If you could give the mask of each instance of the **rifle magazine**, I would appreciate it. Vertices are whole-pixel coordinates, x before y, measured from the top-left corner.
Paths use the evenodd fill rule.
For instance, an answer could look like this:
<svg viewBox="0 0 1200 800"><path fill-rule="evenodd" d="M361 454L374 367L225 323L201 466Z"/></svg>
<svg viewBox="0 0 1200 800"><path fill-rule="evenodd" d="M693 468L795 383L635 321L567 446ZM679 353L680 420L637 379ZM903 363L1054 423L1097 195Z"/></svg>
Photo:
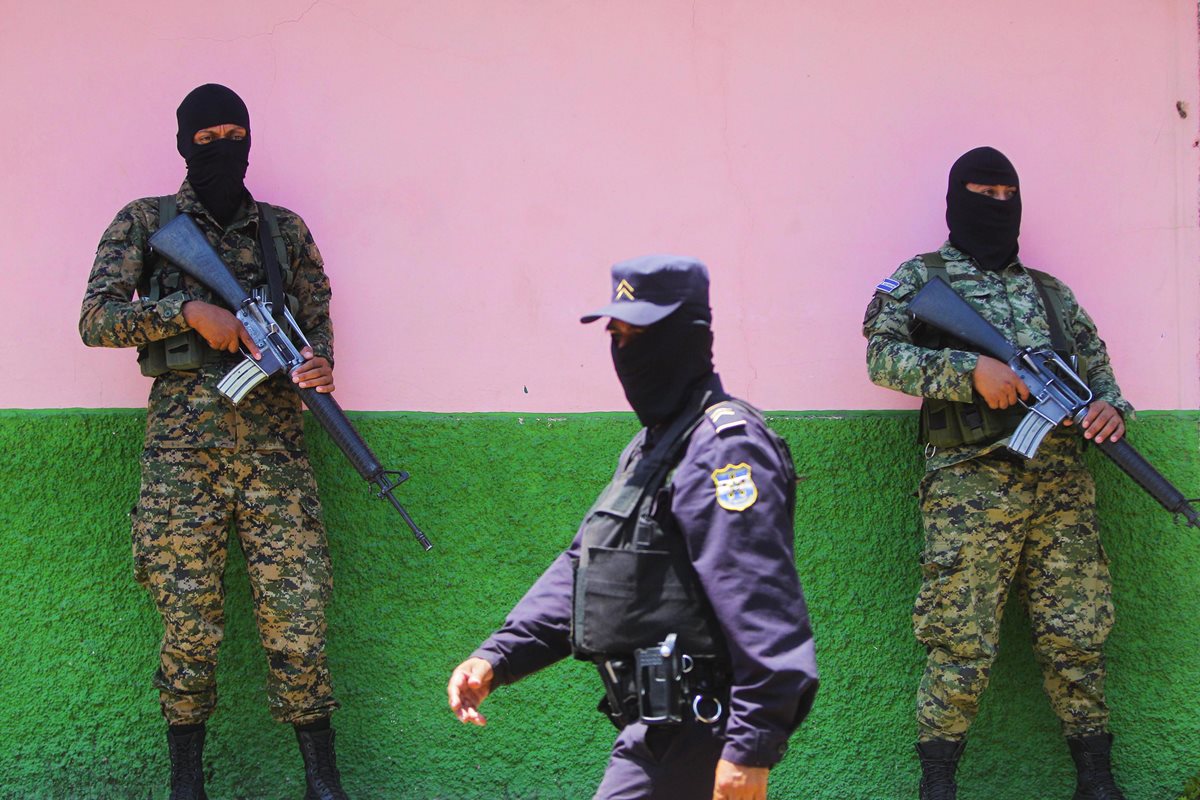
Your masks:
<svg viewBox="0 0 1200 800"><path fill-rule="evenodd" d="M1053 422L1035 411L1030 411L1021 422L1012 435L1008 444L1009 449L1028 459L1034 457L1044 438L1055 426Z"/></svg>
<svg viewBox="0 0 1200 800"><path fill-rule="evenodd" d="M254 359L248 357L227 373L217 384L218 391L225 396L235 405L241 402L245 395L270 376L263 370Z"/></svg>

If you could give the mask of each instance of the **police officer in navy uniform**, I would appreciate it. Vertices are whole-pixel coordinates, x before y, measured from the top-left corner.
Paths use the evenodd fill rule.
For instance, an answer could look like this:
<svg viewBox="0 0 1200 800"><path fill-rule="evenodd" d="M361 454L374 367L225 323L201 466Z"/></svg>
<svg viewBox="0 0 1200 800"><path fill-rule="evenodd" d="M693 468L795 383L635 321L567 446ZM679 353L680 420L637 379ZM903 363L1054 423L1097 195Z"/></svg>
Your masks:
<svg viewBox="0 0 1200 800"><path fill-rule="evenodd" d="M654 255L622 262L612 267L612 302L581 320L584 324L607 316L613 361L628 400L644 426L622 453L613 479L586 516L574 540L511 611L503 626L452 672L448 687L449 707L463 723L486 724L478 706L497 687L514 682L569 655L595 662L605 692L601 706L620 731L596 799L643 798L757 800L765 799L769 771L785 754L788 738L810 710L817 684L814 643L793 554L795 474L788 448L752 407L727 395L713 368L708 274L704 265L690 258Z"/></svg>

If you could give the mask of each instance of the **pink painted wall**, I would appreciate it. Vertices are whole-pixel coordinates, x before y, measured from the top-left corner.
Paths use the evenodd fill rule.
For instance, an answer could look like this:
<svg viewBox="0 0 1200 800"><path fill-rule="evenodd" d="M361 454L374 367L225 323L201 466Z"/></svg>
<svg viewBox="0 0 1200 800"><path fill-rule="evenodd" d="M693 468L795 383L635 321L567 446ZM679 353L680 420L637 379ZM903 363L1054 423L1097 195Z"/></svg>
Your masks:
<svg viewBox="0 0 1200 800"><path fill-rule="evenodd" d="M0 225L7 277L0 331L10 345L0 407L138 406L149 388L126 351L86 350L76 335L78 306L96 242L117 209L132 198L175 191L184 171L174 147L174 108L191 87L210 80L232 85L250 105L254 136L248 184L259 197L300 211L314 230L335 289L339 399L353 409L575 411L624 408L600 326L580 327L577 315L606 301L610 262L654 250L694 253L712 267L718 366L734 392L773 410L913 407L916 402L871 386L865 379L859 322L873 286L901 261L942 242L946 168L965 149L987 143L1006 151L1021 172L1026 215L1021 254L1069 281L1101 326L1127 394L1142 409L1200 406L1200 267L1197 232L1197 26L1194 0L1010 0L1004 3L621 0L560 1L214 0L196 4L126 1L7 3L0 28L0 92L8 113L0 131Z"/></svg>

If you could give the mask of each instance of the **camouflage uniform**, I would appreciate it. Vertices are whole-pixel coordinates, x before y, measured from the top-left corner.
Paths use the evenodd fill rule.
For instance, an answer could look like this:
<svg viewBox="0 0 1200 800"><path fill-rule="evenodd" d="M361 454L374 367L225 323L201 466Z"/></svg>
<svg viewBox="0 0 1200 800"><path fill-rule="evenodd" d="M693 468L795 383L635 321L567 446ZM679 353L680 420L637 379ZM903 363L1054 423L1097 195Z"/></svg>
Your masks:
<svg viewBox="0 0 1200 800"><path fill-rule="evenodd" d="M154 680L169 725L203 723L216 704L215 666L223 629L223 574L230 526L236 528L246 558L259 631L270 666L268 685L272 715L279 721L299 724L325 717L335 708L325 657L325 607L332 589L329 556L316 488L304 448L299 399L287 376L278 376L257 387L236 407L217 392L216 383L242 356L212 352L198 371L169 371L155 379L150 393L139 503L133 510L132 539L135 577L151 592L165 625L159 666ZM124 207L103 234L82 305L79 332L90 346L135 347L189 330L180 309L187 300L215 301L210 290L184 276L181 290L154 301L131 299L142 272L149 237L158 227L158 199L145 197ZM277 207L279 229L285 241L293 278L284 290L299 300L297 319L317 354L332 360L332 328L328 311L330 291L319 252L304 222L292 212ZM244 288L267 283L258 242L258 208L248 199L237 219L222 232L185 180L175 199L180 213L190 213Z"/></svg>
<svg viewBox="0 0 1200 800"><path fill-rule="evenodd" d="M915 635L929 652L918 694L919 739L962 739L975 715L997 651L1000 617L1013 579L1032 621L1035 654L1044 674L1044 687L1068 737L1104 732L1109 717L1104 698L1104 643L1114 621L1110 577L1097 526L1093 480L1081 461L1084 441L1075 431L1059 427L1046 437L1036 457L1027 462L1005 450L1006 441L929 450L920 492L925 531L923 582L913 613ZM928 278L924 262L918 258L903 263L877 290L864 319L869 374L874 383L913 395L968 403L973 397L972 376L978 355L948 348L933 350L913 344L907 303ZM969 257L947 243L940 249L952 286L1017 346L1050 347L1049 323L1033 279L1018 260L1000 271L981 271ZM1093 393L1127 415L1133 408L1121 398L1104 345L1092 321L1065 285L1060 284L1068 336L1073 339Z"/></svg>

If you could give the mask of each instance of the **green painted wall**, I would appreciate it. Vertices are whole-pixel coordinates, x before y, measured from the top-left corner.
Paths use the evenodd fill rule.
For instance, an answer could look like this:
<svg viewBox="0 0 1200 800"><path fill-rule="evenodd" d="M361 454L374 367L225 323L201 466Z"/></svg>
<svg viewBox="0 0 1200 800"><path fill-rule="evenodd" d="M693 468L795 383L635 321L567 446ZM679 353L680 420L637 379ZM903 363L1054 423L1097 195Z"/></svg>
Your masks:
<svg viewBox="0 0 1200 800"><path fill-rule="evenodd" d="M491 724L482 729L459 725L444 707L447 674L494 626L568 540L636 424L629 414L547 416L374 413L353 416L385 463L404 466L415 475L400 494L436 544L423 554L390 507L374 499L319 429L309 433L334 554L336 584L329 658L343 709L337 716L340 762L352 797L364 798L586 798L599 780L613 732L593 709L599 686L586 665L566 662L496 694L485 706ZM148 597L131 579L127 513L137 490L141 411L0 411L0 628L4 632L0 672L0 798L162 798L167 771L163 730L151 684L159 627ZM806 413L774 414L771 424L791 442L800 474L797 557L815 625L823 684L814 711L772 779L772 798L915 798L912 697L923 659L909 629L909 608L918 584L919 520L913 494L920 468L912 413ZM1200 531L1180 527L1109 464L1094 460L1119 609L1110 647L1110 695L1120 772L1131 798L1174 798L1200 765ZM1016 604L1009 606L996 673L960 771L963 798L1069 797L1073 775L1028 646L1027 620ZM216 798L300 798L300 761L289 731L270 722L263 694L265 664L253 630L242 558L229 559L227 636L220 668L221 705L209 728L210 795ZM1130 438L1188 494L1200 491L1199 412L1141 413Z"/></svg>

